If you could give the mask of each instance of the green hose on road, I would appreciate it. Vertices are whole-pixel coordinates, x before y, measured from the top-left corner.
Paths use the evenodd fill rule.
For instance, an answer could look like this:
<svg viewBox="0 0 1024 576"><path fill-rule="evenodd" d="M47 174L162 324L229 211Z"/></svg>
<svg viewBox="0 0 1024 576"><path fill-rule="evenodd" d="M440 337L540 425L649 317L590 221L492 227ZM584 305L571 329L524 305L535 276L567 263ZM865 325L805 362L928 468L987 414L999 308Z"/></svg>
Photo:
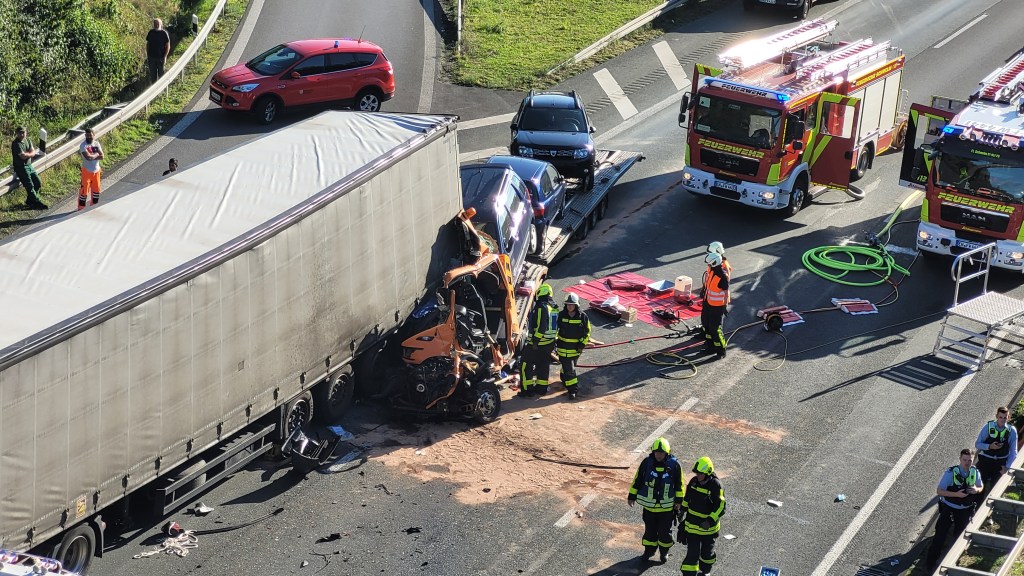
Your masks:
<svg viewBox="0 0 1024 576"><path fill-rule="evenodd" d="M803 265L814 274L831 281L848 286L865 287L875 286L888 282L894 270L909 277L909 270L897 264L892 255L885 250L885 242L877 241L870 245L826 246L810 249L802 255ZM919 199L922 193L918 191L910 194L892 214L882 229L874 238L887 237L891 228L900 214ZM847 275L856 272L865 272L873 274L878 278L873 280L857 281L846 279Z"/></svg>

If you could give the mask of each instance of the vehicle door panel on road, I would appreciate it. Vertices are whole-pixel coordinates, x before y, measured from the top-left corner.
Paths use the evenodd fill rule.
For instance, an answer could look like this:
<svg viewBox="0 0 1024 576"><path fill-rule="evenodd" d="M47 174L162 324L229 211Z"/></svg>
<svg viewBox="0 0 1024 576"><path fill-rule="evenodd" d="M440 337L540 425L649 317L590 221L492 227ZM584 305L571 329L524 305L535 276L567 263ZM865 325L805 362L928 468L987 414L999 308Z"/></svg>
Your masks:
<svg viewBox="0 0 1024 576"><path fill-rule="evenodd" d="M810 170L812 184L843 190L849 188L853 159L860 107L860 99L824 92L819 99L817 111L814 142L808 162Z"/></svg>
<svg viewBox="0 0 1024 576"><path fill-rule="evenodd" d="M291 70L287 74L283 80L285 87L282 93L286 105L290 106L308 104L329 99L330 90L325 55L317 55L306 59L298 64Z"/></svg>

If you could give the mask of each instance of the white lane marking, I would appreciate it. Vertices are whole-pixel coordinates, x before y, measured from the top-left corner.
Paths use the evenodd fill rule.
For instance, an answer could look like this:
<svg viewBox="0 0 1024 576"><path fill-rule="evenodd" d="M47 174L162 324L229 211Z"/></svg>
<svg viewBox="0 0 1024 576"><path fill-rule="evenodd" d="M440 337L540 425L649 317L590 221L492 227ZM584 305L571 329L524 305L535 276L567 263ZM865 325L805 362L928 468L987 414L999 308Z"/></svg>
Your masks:
<svg viewBox="0 0 1024 576"><path fill-rule="evenodd" d="M633 450L630 456L622 466L631 466L646 454L650 452L650 447L656 438L661 436L680 419L674 415L690 410L699 400L695 397L691 397L679 407L672 414ZM565 528L577 514L588 506L597 496L597 491L592 491L584 495L577 507L566 512L559 520L554 523L555 528ZM598 484L596 488L601 488L603 484Z"/></svg>
<svg viewBox="0 0 1024 576"><path fill-rule="evenodd" d="M757 275L752 285L747 291L749 293L755 292L765 274L760 273L765 260L760 258L759 257L755 265L755 270L754 270Z"/></svg>
<svg viewBox="0 0 1024 576"><path fill-rule="evenodd" d="M594 77L613 103L623 119L627 119L637 114L638 111L618 84L607 69L601 69L593 74Z"/></svg>
<svg viewBox="0 0 1024 576"><path fill-rule="evenodd" d="M973 26L988 16L986 14L982 14L945 39L933 46L933 48L938 49L942 47L953 40Z"/></svg>
<svg viewBox="0 0 1024 576"><path fill-rule="evenodd" d="M459 162L462 163L489 157L496 154L508 154L509 150L507 146L501 146L492 148L462 153L459 156Z"/></svg>
<svg viewBox="0 0 1024 576"><path fill-rule="evenodd" d="M476 128L511 122L515 115L515 113L504 114L470 120L460 121L458 125L459 131L463 131Z"/></svg>
<svg viewBox="0 0 1024 576"><path fill-rule="evenodd" d="M600 144L607 142L640 123L654 116L670 106L679 107L681 97L678 92L667 97L653 107L646 109L641 113L619 124L605 132L599 133L595 138L595 143ZM684 138L680 129L680 139Z"/></svg>
<svg viewBox="0 0 1024 576"><path fill-rule="evenodd" d="M189 108L185 116L180 120L165 134L158 137L153 143L121 165L108 176L104 172L104 185L109 187L124 178L132 174L146 162L170 144L198 119L205 110L215 108L202 94L196 104ZM234 65L239 59L251 37L263 6L265 0L253 0L250 8L243 23L237 39L225 62L229 65ZM158 177L166 167L158 166L159 172L149 176L142 176L137 180L146 181L151 181Z"/></svg>
<svg viewBox="0 0 1024 576"><path fill-rule="evenodd" d="M422 0L424 11L424 61L419 102L417 108L418 112L425 113L431 111L433 91L436 73L437 54L436 43L436 31L434 25L434 0Z"/></svg>
<svg viewBox="0 0 1024 576"><path fill-rule="evenodd" d="M975 371L963 376L908 447L901 457L879 485L854 519L831 548L814 571L811 576L825 576L845 551L891 488L924 444L930 438L940 422L976 375Z"/></svg>
<svg viewBox="0 0 1024 576"><path fill-rule="evenodd" d="M652 47L662 64L667 74L674 84L677 90L682 90L690 84L683 68L675 54L669 46L667 41L662 41L653 45Z"/></svg>

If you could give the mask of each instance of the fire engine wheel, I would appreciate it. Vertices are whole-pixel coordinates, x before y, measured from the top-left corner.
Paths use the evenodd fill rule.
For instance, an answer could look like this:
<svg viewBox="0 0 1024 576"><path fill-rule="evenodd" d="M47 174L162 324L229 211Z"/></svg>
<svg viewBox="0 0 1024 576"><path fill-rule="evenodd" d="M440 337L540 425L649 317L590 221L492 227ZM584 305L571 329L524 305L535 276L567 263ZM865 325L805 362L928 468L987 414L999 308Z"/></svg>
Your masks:
<svg viewBox="0 0 1024 576"><path fill-rule="evenodd" d="M86 522L75 527L66 533L54 553L54 559L60 561L64 569L80 574L85 574L91 562L96 550L96 535L92 527Z"/></svg>
<svg viewBox="0 0 1024 576"><path fill-rule="evenodd" d="M798 177L790 194L789 204L782 211L783 215L788 218L796 215L803 207L807 201L807 180L803 177Z"/></svg>
<svg viewBox="0 0 1024 576"><path fill-rule="evenodd" d="M318 422L326 424L337 423L352 405L354 396L355 382L351 365L346 365L315 387L312 392L313 404L316 408L315 415Z"/></svg>
<svg viewBox="0 0 1024 576"><path fill-rule="evenodd" d="M906 143L907 127L907 123L903 122L897 130L890 148L895 151L902 151Z"/></svg>
<svg viewBox="0 0 1024 576"><path fill-rule="evenodd" d="M867 146L863 146L859 153L856 168L851 175L851 181L857 181L864 177L870 165L871 159L871 149Z"/></svg>
<svg viewBox="0 0 1024 576"><path fill-rule="evenodd" d="M474 405L472 413L474 420L480 423L488 423L493 421L497 416L500 411L501 401L498 389L493 382L487 380L474 385Z"/></svg>

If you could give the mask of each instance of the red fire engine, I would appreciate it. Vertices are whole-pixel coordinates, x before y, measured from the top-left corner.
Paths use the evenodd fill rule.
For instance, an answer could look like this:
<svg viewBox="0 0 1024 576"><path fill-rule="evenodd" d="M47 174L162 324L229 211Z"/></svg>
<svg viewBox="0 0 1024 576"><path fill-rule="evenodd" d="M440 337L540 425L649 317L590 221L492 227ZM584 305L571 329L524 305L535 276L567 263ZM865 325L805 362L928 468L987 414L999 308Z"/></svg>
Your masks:
<svg viewBox="0 0 1024 576"><path fill-rule="evenodd" d="M901 184L925 190L918 233L917 246L926 253L956 255L992 242L997 245L990 265L1018 271L1024 270L1024 154L1020 142L1024 135L1024 53L1020 53L1003 66L984 78L968 101L933 97L931 106L915 104L911 107L907 137L911 144L904 152L900 178Z"/></svg>
<svg viewBox="0 0 1024 576"><path fill-rule="evenodd" d="M680 126L687 128L687 147L682 187L693 194L714 196L765 209L781 210L794 216L811 198L830 189L842 190L859 199L864 194L850 187L850 181L862 177L877 155L889 149L902 149L906 129L905 116L900 110L904 95L901 84L905 55L887 41L878 43L869 38L850 42L831 41L837 22L818 19L768 38L743 43L719 55L722 69L696 64L691 92L683 96L679 117Z"/></svg>

